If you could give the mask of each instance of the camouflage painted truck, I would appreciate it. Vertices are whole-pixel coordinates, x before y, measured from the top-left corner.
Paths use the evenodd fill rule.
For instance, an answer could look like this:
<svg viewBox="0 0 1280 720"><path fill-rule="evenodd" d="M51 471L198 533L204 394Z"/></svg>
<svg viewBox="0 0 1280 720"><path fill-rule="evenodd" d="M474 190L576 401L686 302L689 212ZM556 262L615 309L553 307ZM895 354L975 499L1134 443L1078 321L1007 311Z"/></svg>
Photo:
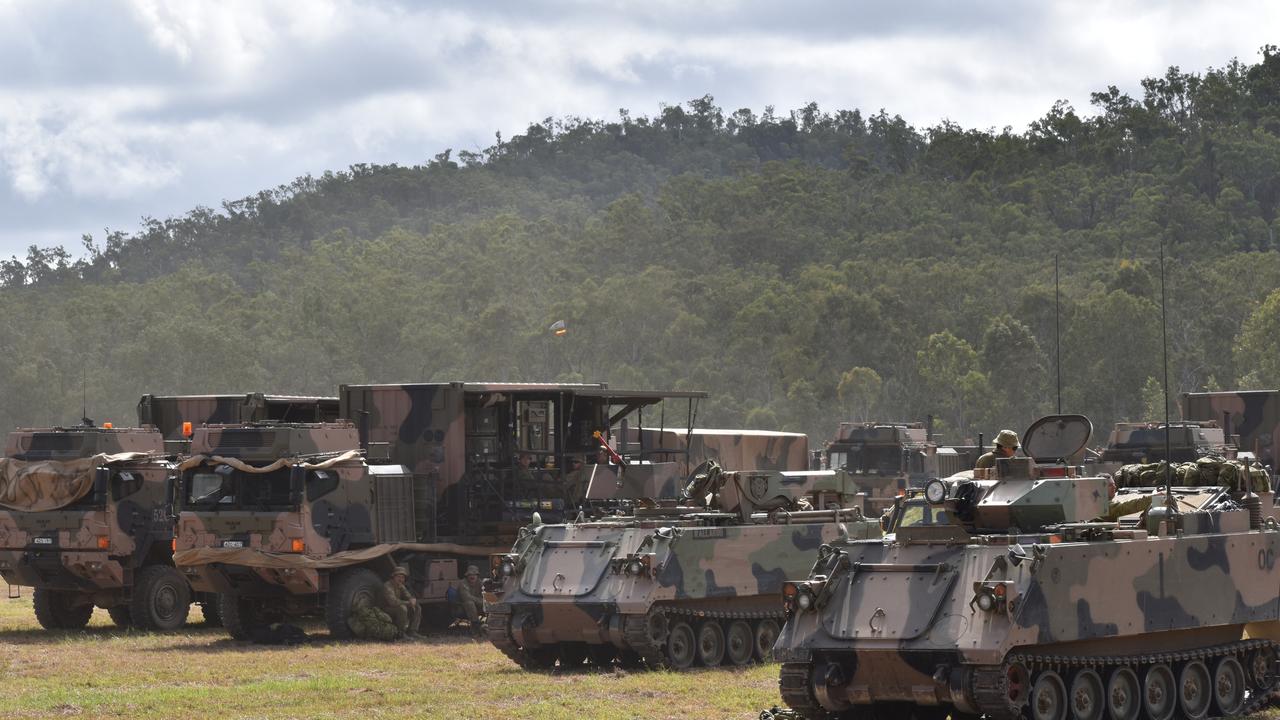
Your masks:
<svg viewBox="0 0 1280 720"><path fill-rule="evenodd" d="M9 585L34 587L34 608L38 622L47 629L84 628L96 607L106 609L116 625L169 631L185 624L192 596L186 581L172 564L173 517L172 512L173 466L165 457L162 435L153 428L78 427L19 430L9 434L0 466L0 574Z"/></svg>
<svg viewBox="0 0 1280 720"><path fill-rule="evenodd" d="M626 666L666 667L681 670L694 666L742 665L768 658L783 615L776 597L784 580L808 570L818 547L841 538L879 537L880 523L863 515L858 479L845 471L724 471L712 460L696 470L678 501L650 500L637 504L631 513L563 524L534 523L523 529L511 553L493 558L494 574L502 583L499 602L490 606L486 630L493 644L525 669L574 668L589 659L594 665L607 665L617 659ZM606 498L633 484L597 471L588 494ZM624 466L613 472L630 473Z"/></svg>
<svg viewBox="0 0 1280 720"><path fill-rule="evenodd" d="M326 422L338 419L338 399L334 397L277 395L260 393L236 394L174 395L159 395L149 394L142 396L137 406L138 426L153 426L160 430L172 454L186 453L193 430L203 424L223 424L257 422Z"/></svg>
<svg viewBox="0 0 1280 720"><path fill-rule="evenodd" d="M491 555L506 553L536 512L545 522L558 522L598 512L628 501L586 500L586 480L595 469L610 465L595 433L599 432L630 465L675 464L658 496L676 498L683 478L696 463L698 449L736 447L757 462L772 467L788 467L801 436L725 432L723 437L705 434L692 441L699 403L706 393L613 389L604 384L473 383L453 382L392 385L342 385L339 391L341 414L357 424L363 442L384 446L392 462L406 466L413 473L414 533L418 542L451 546L451 551L418 557L409 565L411 585L432 621L447 622L457 609L449 604L450 590L460 585L467 565L485 565Z"/></svg>
<svg viewBox="0 0 1280 720"><path fill-rule="evenodd" d="M1176 463L1187 462L1210 456L1234 459L1238 453L1236 447L1229 442L1222 428L1213 421L1183 421L1169 423L1166 443L1166 424L1151 422L1121 422L1116 424L1100 454L1098 464L1092 469L1098 473L1114 473L1125 465L1150 463L1168 460Z"/></svg>
<svg viewBox="0 0 1280 720"><path fill-rule="evenodd" d="M420 552L442 549L413 545L411 478L403 466L367 464L354 425L344 422L327 423L260 423L202 426L194 430L190 455L179 465L181 494L173 560L197 591L216 595L223 625L234 639L249 639L261 628L288 617L323 617L335 638L351 637L349 618L358 603L374 598L393 567Z"/></svg>
<svg viewBox="0 0 1280 720"><path fill-rule="evenodd" d="M1271 498L1227 487L1170 488L1144 511L1110 519L1109 476L1083 477L1063 461L1086 445L1092 428L1082 415L1041 418L1021 438L1028 457L1000 459L987 477L977 471L931 482L897 502L883 542L836 541L823 546L807 579L783 586L788 618L773 652L780 661L780 691L790 710L766 711L761 717L847 718L888 717L1060 720L1161 720L1235 716L1254 712L1278 695L1280 528L1262 511Z"/></svg>
<svg viewBox="0 0 1280 720"><path fill-rule="evenodd" d="M576 492L598 460L596 432L668 397L661 394L608 390L600 385L497 385L452 383L402 386L344 386L342 394L344 413L358 419L357 424L268 424L197 427L192 442L192 457L183 462L183 507L179 517L176 560L198 590L220 593L228 630L241 638L270 618L324 614L333 635L349 636L347 619L353 600L365 595L398 564L410 569L409 586L429 619L447 623L453 616L449 590L458 586L468 564L482 565L491 553L504 552L536 511L552 518L585 511L585 498ZM360 454L365 451L396 464L369 464ZM677 399L694 402L701 393L682 393ZM647 454L647 448L636 447L635 459Z"/></svg>
<svg viewBox="0 0 1280 720"><path fill-rule="evenodd" d="M1233 444L1243 453L1252 453L1255 458L1275 471L1277 467L1277 449L1280 445L1280 390L1260 390L1256 391L1230 391L1195 393L1185 393L1180 396L1182 418L1193 421L1216 421Z"/></svg>

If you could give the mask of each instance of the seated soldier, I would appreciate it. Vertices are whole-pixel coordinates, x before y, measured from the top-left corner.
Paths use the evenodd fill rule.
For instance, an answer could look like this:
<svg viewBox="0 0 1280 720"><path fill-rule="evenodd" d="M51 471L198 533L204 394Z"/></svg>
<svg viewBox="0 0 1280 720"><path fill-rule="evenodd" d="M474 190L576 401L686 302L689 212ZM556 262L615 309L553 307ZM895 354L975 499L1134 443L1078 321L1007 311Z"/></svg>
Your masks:
<svg viewBox="0 0 1280 720"><path fill-rule="evenodd" d="M471 565L466 568L464 581L458 589L458 596L464 613L470 624L472 635L480 635L483 631L482 623L485 613L482 589L479 577L479 570L477 566Z"/></svg>
<svg viewBox="0 0 1280 720"><path fill-rule="evenodd" d="M417 638L421 619L421 607L407 586L408 572L404 566L397 566L393 571L391 578L384 583L383 589L382 604L403 636L409 638Z"/></svg>

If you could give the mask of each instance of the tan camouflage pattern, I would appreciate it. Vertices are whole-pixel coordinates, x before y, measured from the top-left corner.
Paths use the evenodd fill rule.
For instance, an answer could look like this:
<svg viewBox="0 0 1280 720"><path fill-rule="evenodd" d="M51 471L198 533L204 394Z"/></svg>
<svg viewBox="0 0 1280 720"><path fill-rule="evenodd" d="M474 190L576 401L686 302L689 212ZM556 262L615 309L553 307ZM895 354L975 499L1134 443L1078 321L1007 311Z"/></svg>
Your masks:
<svg viewBox="0 0 1280 720"><path fill-rule="evenodd" d="M508 558L514 571L503 580L496 615L510 619L509 635L519 647L534 649L566 642L583 642L631 649L621 630L625 616L642 616L659 607L669 610L690 609L714 613L755 613L766 618L777 609L775 594L785 579L807 571L819 546L843 536L865 538L881 536L878 521L866 518L857 505L856 486L847 474L828 471L800 472L723 472L704 487L715 521L689 513L693 506L641 508L634 515L557 525L538 525L525 528ZM653 571L636 574L628 571L629 562L642 558Z"/></svg>
<svg viewBox="0 0 1280 720"><path fill-rule="evenodd" d="M173 466L162 457L163 439L153 429L80 427L23 429L9 434L6 440L6 458L0 460L0 575L10 584L98 593L109 590L117 594L95 596L102 600L119 596L130 580L129 570L144 561L149 550L167 554L172 536L172 521L165 491ZM103 506L81 506L81 502L92 491L97 467L110 467L113 475ZM133 478L130 492L121 495L122 472Z"/></svg>
<svg viewBox="0 0 1280 720"><path fill-rule="evenodd" d="M1242 452L1254 453L1258 459L1272 468L1276 469L1277 449L1280 445L1280 390L1260 390L1256 391L1233 391L1194 393L1183 393L1179 398L1182 417L1187 420L1212 421L1217 423Z"/></svg>
<svg viewBox="0 0 1280 720"><path fill-rule="evenodd" d="M0 507L27 512L41 512L58 509L75 502L89 493L93 489L95 471L98 467L126 463L154 458L152 454L131 452L112 455L100 454L91 457L72 460L47 460L27 462L11 458L0 458Z"/></svg>
<svg viewBox="0 0 1280 720"><path fill-rule="evenodd" d="M946 500L932 505L917 491L900 501L887 542L841 541L825 549L800 590L815 599L810 610L792 608L775 648L791 697L798 697L789 668L802 667L809 673L809 698L832 710L898 701L976 713L974 674L979 668L996 668L1015 652L1031 657L1094 658L1206 647L1243 638L1247 626L1253 636L1274 637L1280 626L1278 605L1280 529L1261 522L1251 527L1250 513L1223 488L1178 489L1184 514L1177 516L1178 529L1152 513L1147 522L1088 523L1110 511L1106 477L1078 477L1066 467L1017 458L997 462L997 478L973 481L963 475L946 480ZM998 587L1003 598L986 611L976 601Z"/></svg>
<svg viewBox="0 0 1280 720"><path fill-rule="evenodd" d="M280 567L269 561L270 554L295 554L316 560L347 550L333 545L332 510L346 511L355 502L368 517L371 479L358 448L359 442L355 427L347 422L309 424L281 424L214 425L197 428L192 439L192 455L178 467L189 473L203 466L212 467L223 464L246 470L251 476L300 464L305 469L322 468L337 475L336 488L321 498L320 512L316 514L316 502L303 501L294 511L260 511L236 506L232 508L184 507L179 514L175 536L175 564L183 567L195 591L225 593L230 585L225 565L251 567L268 586L282 586L292 594L313 594L324 590L316 564ZM374 543L371 530L365 545Z"/></svg>

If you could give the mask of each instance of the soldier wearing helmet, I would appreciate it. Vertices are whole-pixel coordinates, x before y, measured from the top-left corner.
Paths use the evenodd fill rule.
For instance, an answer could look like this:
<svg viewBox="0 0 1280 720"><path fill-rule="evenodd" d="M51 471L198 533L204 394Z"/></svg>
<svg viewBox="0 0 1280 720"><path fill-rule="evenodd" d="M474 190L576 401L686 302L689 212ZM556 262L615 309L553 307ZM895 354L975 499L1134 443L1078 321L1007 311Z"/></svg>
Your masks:
<svg viewBox="0 0 1280 720"><path fill-rule="evenodd" d="M464 613L469 622L473 634L478 635L483 631L482 620L484 616L484 609L483 594L480 582L478 566L470 564L466 569L464 581L458 590L458 596Z"/></svg>
<svg viewBox="0 0 1280 720"><path fill-rule="evenodd" d="M997 459L1013 457L1019 445L1019 438L1016 432L1005 428L997 434L994 449L978 458L975 464L975 469L989 469L994 467Z"/></svg>
<svg viewBox="0 0 1280 720"><path fill-rule="evenodd" d="M421 619L422 609L407 585L409 573L404 566L396 566L392 572L391 578L384 583L383 590L382 604L402 635L407 638L417 638Z"/></svg>

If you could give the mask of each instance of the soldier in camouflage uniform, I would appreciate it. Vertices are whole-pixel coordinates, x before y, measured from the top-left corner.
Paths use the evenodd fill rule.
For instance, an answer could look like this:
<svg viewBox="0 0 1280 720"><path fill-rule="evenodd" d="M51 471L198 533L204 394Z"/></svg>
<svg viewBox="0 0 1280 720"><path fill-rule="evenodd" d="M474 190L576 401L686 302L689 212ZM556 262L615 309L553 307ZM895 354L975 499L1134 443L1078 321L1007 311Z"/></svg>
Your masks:
<svg viewBox="0 0 1280 720"><path fill-rule="evenodd" d="M464 583L459 587L459 601L461 602L463 611L470 624L472 634L479 635L482 631L482 620L484 616L484 605L478 567L474 565L469 565L466 570Z"/></svg>
<svg viewBox="0 0 1280 720"><path fill-rule="evenodd" d="M568 470L565 476L564 487L566 510L578 507L584 501L587 489L587 483L590 472L586 469L581 455L573 455L568 460Z"/></svg>
<svg viewBox="0 0 1280 720"><path fill-rule="evenodd" d="M407 586L408 572L402 565L393 570L392 577L383 584L383 603L401 633L408 638L417 638L421 619L421 608Z"/></svg>
<svg viewBox="0 0 1280 720"><path fill-rule="evenodd" d="M1013 457L1019 445L1019 438L1016 432L1008 429L1000 430L996 437L994 449L978 458L975 464L975 469L988 469L994 467L997 459Z"/></svg>

